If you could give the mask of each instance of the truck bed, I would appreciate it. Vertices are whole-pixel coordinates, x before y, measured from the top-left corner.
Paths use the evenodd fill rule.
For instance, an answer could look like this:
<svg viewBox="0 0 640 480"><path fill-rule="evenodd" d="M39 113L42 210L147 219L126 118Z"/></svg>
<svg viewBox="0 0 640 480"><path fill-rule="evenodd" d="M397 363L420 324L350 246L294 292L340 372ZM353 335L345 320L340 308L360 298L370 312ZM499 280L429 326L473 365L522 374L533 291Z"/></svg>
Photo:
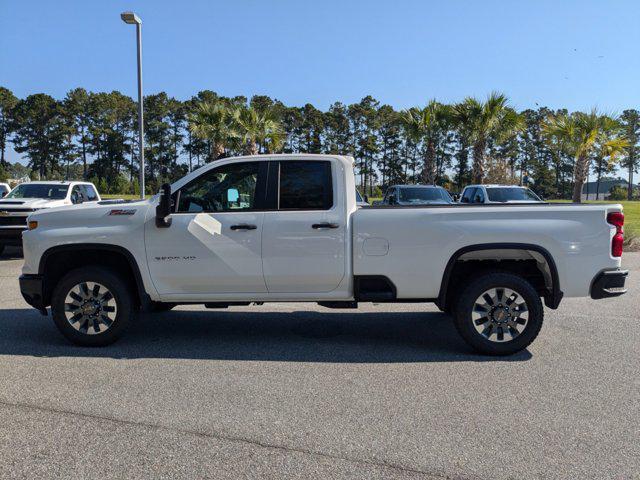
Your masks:
<svg viewBox="0 0 640 480"><path fill-rule="evenodd" d="M397 298L413 299L422 298L437 298L447 263L457 252L474 245L494 245L496 250L521 245L523 253L516 253L525 260L528 251L526 247L533 245L548 252L556 263L561 288L566 296L588 296L592 279L604 268L619 268L621 259L611 257L609 247L614 230L606 221L607 212L621 210L621 205L605 205L543 204L535 203L490 205L379 206L360 208L353 215L353 270L355 276L372 276L384 274L396 288Z"/></svg>

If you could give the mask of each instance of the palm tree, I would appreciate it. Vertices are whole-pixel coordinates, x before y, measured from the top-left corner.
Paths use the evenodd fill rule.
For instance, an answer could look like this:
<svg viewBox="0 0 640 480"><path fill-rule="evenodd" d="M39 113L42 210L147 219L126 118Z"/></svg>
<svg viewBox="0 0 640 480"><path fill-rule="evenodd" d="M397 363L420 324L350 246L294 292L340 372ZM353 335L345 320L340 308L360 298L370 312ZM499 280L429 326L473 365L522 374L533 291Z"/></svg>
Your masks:
<svg viewBox="0 0 640 480"><path fill-rule="evenodd" d="M456 107L456 116L468 122L466 127L472 143L473 159L473 178L475 183L482 184L485 175L486 151L489 139L493 138L497 143L501 143L515 134L523 128L523 119L508 104L508 98L503 94L492 92L485 102L469 97Z"/></svg>
<svg viewBox="0 0 640 480"><path fill-rule="evenodd" d="M188 115L189 129L194 136L208 142L210 147L208 161L212 161L220 158L225 154L225 149L231 142L234 136L232 129L232 116L230 110L224 103L217 101L204 101L195 105L195 110Z"/></svg>
<svg viewBox="0 0 640 480"><path fill-rule="evenodd" d="M252 107L239 107L233 113L233 131L236 138L240 140L244 153L250 155L256 155L262 150L265 152L273 152L280 149L285 137L285 133L280 123L272 112L268 110L264 111L259 111Z"/></svg>
<svg viewBox="0 0 640 480"><path fill-rule="evenodd" d="M401 119L407 135L415 142L425 141L425 155L424 162L423 179L426 184L434 184L436 179L436 154L438 146L446 134L449 127L451 115L451 111L449 106L440 103L435 100L431 100L424 109L414 108L404 111L401 116Z"/></svg>
<svg viewBox="0 0 640 480"><path fill-rule="evenodd" d="M574 203L580 203L582 188L587 177L592 157L596 155L613 159L626 148L626 140L620 137L619 127L615 119L598 113L595 108L590 113L576 112L569 115L564 113L550 117L542 123L542 131L546 136L561 139L572 153L575 159L573 177L574 175L574 185L572 199Z"/></svg>
<svg viewBox="0 0 640 480"><path fill-rule="evenodd" d="M601 178L603 171L609 172L613 170L619 155L626 151L629 145L628 141L624 136L621 124L615 119L608 116L603 116L600 130L597 141L598 145L596 152L597 171L596 192L596 200L599 200L599 191Z"/></svg>

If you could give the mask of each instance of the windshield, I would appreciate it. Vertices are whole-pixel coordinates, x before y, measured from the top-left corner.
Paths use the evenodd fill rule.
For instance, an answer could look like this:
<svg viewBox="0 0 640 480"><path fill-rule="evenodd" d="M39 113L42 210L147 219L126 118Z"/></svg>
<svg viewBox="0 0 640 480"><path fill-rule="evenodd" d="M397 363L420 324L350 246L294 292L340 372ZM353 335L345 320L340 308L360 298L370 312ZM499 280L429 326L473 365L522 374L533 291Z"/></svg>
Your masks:
<svg viewBox="0 0 640 480"><path fill-rule="evenodd" d="M68 191L68 185L42 184L37 184L25 183L19 185L4 198L29 198L52 199L52 200L59 199L65 199Z"/></svg>
<svg viewBox="0 0 640 480"><path fill-rule="evenodd" d="M497 188L486 188L489 200L493 202L525 201L539 202L542 201L537 195L528 188L516 187L501 187Z"/></svg>
<svg viewBox="0 0 640 480"><path fill-rule="evenodd" d="M431 188L409 187L407 188L400 188L399 191L400 201L408 203L418 203L439 202L452 203L453 201L448 193L444 189L437 187Z"/></svg>

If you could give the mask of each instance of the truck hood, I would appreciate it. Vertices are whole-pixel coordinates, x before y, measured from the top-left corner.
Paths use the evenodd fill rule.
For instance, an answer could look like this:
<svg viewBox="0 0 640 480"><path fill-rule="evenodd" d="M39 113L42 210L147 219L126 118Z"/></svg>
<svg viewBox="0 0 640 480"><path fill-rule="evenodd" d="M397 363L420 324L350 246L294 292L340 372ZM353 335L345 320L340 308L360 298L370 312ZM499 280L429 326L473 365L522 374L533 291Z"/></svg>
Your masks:
<svg viewBox="0 0 640 480"><path fill-rule="evenodd" d="M34 209L53 208L68 205L64 199L58 200L52 200L36 198L9 198L0 200L0 208L5 209L23 209L27 208Z"/></svg>
<svg viewBox="0 0 640 480"><path fill-rule="evenodd" d="M121 203L106 202L103 204L99 203L89 203L71 206L64 206L35 211L28 219L36 221L47 227L60 228L103 226L110 224L117 224L143 222L147 212L152 204L150 200Z"/></svg>

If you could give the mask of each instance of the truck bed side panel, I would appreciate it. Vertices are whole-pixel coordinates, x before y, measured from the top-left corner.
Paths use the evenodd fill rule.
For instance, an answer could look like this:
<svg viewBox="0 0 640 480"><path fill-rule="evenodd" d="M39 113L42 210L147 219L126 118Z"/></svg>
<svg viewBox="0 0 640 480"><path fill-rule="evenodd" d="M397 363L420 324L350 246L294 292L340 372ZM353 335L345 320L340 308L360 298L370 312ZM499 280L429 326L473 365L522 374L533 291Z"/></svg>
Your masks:
<svg viewBox="0 0 640 480"><path fill-rule="evenodd" d="M595 275L604 268L620 267L620 259L610 256L610 243L614 230L606 221L607 211L620 211L620 205L590 205L586 206L560 205L469 207L465 206L408 208L363 208L354 213L354 275L383 275L388 277L396 287L398 298L437 298L446 266L450 258L459 250L466 246L496 243L520 243L540 246L550 253L557 266L561 289L567 297L588 296L591 282Z"/></svg>

